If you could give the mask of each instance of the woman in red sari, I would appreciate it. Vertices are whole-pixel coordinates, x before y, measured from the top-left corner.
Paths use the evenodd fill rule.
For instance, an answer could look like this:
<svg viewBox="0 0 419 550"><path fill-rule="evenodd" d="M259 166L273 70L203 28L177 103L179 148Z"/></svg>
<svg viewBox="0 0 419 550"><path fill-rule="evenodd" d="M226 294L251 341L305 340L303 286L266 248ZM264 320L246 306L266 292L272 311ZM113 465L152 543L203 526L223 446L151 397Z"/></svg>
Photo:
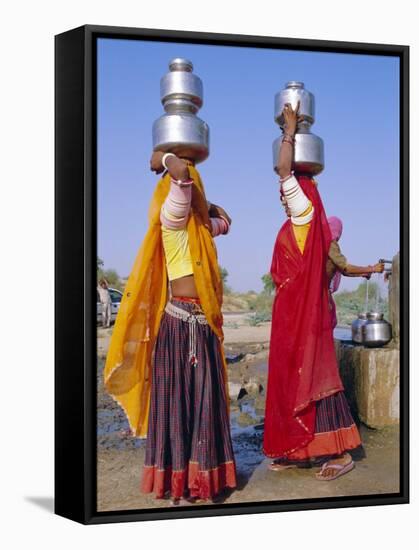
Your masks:
<svg viewBox="0 0 419 550"><path fill-rule="evenodd" d="M274 459L270 469L278 470L308 464L314 459L322 458L323 464L316 477L321 480L332 480L352 470L355 464L347 451L360 446L361 440L344 394L335 354L329 302L328 280L326 266L332 236L320 196L314 181L309 175L291 173L294 140L298 119L298 105L295 111L287 104L284 109L285 131L279 154L277 169L281 180L281 194L291 213L291 217L282 225L276 240L271 268L271 272L276 288L272 319L264 437L264 454Z"/></svg>

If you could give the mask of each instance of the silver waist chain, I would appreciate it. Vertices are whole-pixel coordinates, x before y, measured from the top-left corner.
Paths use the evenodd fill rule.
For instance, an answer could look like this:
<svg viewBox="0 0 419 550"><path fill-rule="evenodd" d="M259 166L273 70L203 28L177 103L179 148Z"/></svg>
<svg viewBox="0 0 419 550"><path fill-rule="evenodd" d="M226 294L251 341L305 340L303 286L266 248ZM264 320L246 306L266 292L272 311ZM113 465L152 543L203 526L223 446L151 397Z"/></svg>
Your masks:
<svg viewBox="0 0 419 550"><path fill-rule="evenodd" d="M208 322L204 314L199 313L195 314L182 309L169 302L168 302L165 309L166 313L173 317L189 323L189 361L195 368L198 365L197 352L196 327L197 323L204 325L208 325Z"/></svg>

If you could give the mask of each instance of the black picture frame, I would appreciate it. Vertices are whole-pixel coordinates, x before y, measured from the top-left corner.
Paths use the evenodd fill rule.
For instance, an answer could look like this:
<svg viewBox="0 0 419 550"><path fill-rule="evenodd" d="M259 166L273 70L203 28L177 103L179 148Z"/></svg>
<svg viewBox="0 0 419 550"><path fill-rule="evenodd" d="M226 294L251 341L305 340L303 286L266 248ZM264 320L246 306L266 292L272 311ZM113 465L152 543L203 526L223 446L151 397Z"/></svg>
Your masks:
<svg viewBox="0 0 419 550"><path fill-rule="evenodd" d="M409 503L409 200L409 46L221 34L86 25L55 36L55 321L55 514L86 524L286 511ZM97 38L111 38L285 49L391 56L398 56L400 60L400 242L401 268L400 293L400 394L400 493L379 495L236 504L126 511L100 512L96 510L96 211L96 49Z"/></svg>

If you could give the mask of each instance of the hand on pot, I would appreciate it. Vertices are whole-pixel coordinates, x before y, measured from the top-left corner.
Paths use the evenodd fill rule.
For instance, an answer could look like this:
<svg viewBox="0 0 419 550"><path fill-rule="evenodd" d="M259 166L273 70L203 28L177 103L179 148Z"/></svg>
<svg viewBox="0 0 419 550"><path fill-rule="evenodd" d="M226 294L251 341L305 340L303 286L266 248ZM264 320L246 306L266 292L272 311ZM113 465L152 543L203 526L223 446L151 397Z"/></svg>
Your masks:
<svg viewBox="0 0 419 550"><path fill-rule="evenodd" d="M286 103L283 108L284 124L284 129L287 134L294 136L296 132L298 122L302 121L302 116L298 115L298 113L300 106L300 101L298 101L297 105L294 111L290 103Z"/></svg>

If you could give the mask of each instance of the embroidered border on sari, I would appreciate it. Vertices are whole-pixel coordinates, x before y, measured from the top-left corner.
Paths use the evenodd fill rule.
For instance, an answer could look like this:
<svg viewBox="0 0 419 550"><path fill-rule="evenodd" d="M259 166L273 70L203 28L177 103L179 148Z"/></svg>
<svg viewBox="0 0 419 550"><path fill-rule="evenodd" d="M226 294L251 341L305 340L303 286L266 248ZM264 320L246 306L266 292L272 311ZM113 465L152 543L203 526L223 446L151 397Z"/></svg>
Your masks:
<svg viewBox="0 0 419 550"><path fill-rule="evenodd" d="M141 492L146 493L155 493L156 498L163 498L169 490L172 498L181 498L185 493L189 491L189 496L204 499L209 499L220 493L224 488L236 488L236 471L234 461L225 462L212 469L204 470L200 470L197 462L190 461L187 467L182 470L173 470L171 466L164 469L159 469L155 466L144 465L141 486Z"/></svg>

